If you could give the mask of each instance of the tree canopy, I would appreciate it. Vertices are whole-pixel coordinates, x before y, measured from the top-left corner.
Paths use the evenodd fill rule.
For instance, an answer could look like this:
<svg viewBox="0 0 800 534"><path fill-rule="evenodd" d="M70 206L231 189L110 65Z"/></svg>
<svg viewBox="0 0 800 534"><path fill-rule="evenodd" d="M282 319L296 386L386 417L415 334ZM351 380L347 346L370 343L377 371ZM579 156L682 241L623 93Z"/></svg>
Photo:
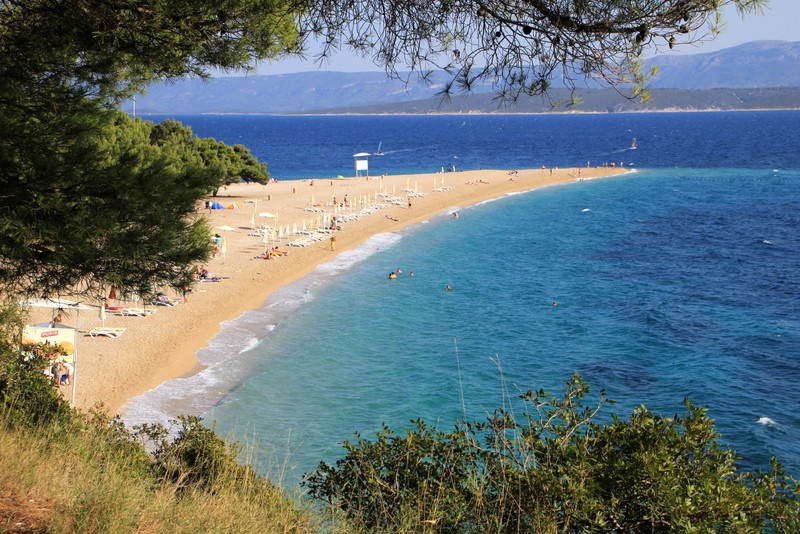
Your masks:
<svg viewBox="0 0 800 534"><path fill-rule="evenodd" d="M154 81L189 75L207 76L212 69L243 69L266 57L273 57L297 44L296 14L292 3L242 0L176 2L164 0L9 0L0 2L0 291L5 294L45 296L67 290L99 295L105 285L115 285L120 291L146 293L161 285L180 287L186 283L191 263L208 257L208 231L203 220L193 216L198 199L239 178L265 183L270 175L244 146L228 147L212 139L194 139L190 131L177 123L156 127L121 115L113 107Z"/></svg>
<svg viewBox="0 0 800 534"><path fill-rule="evenodd" d="M172 128L174 124L156 125L116 112L103 114L93 119L92 128L74 131L68 143L51 146L51 153L40 153L33 169L4 184L0 215L2 255L0 274L7 293L49 295L67 288L98 296L111 284L123 291L149 294L160 284L181 288L190 282L190 264L207 257L210 233L203 218L194 215L198 199L224 184L242 161L250 162L248 158L238 158L232 147L227 147L225 159L218 155L220 142L193 138L189 129L181 126L180 134L162 140L161 145L151 142L163 129ZM262 165L260 180L265 181L266 171Z"/></svg>
<svg viewBox="0 0 800 534"><path fill-rule="evenodd" d="M640 95L647 74L641 72L640 54L650 48L668 49L678 45L710 38L720 31L722 7L733 5L743 14L758 12L765 5L765 0L481 0L469 1L447 0L432 2L412 0L311 0L311 6L300 24L306 34L314 35L324 43L321 60L338 48L352 48L369 57L397 77L407 66L426 77L431 69L444 69L453 76L443 91L469 90L477 80L493 81L501 98L512 99L524 94L531 95L545 93L554 81L562 81L573 88L584 79L601 81L614 87L631 83L633 96Z"/></svg>

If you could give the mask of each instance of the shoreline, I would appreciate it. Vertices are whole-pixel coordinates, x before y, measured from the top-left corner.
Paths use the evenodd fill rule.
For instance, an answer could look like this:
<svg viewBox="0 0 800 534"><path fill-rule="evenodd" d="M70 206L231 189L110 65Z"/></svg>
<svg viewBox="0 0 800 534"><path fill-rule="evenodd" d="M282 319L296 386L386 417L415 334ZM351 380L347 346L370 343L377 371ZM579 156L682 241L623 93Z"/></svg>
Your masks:
<svg viewBox="0 0 800 534"><path fill-rule="evenodd" d="M113 414L121 414L131 400L170 380L195 376L205 368L197 356L221 332L222 324L262 307L275 292L307 276L342 253L358 248L374 235L396 232L448 211L547 186L623 174L632 169L602 167L573 169L525 169L512 174L510 170L478 170L416 175L394 175L337 179L290 180L267 184L234 184L220 191L215 200L226 206L237 204L240 209L198 210L198 215L208 219L212 229L225 237L227 251L223 256L208 260L206 266L214 275L228 277L220 282L197 283L186 301L171 307L145 306L156 313L143 318L106 314L105 327L126 328L120 338L90 337L84 333L102 324L98 314L90 312L66 320L80 328L78 366L76 373L76 407L84 410L99 406ZM287 256L264 260L254 258L277 243L264 244L261 237L254 236L249 222L274 224L273 218L259 217L259 212L277 215L277 226L301 227L304 221L311 225L322 217L321 209L331 214L333 196L340 205L346 195L353 211L358 203L374 198L379 193L397 199L395 204L379 199L386 206L356 220L344 223L336 234L336 248L332 251L327 238L305 247L287 246L297 235L280 241L279 248L290 251ZM49 311L31 310L32 319L49 320ZM119 302L114 304L142 307L142 303ZM410 189L422 196L411 196L403 190Z"/></svg>

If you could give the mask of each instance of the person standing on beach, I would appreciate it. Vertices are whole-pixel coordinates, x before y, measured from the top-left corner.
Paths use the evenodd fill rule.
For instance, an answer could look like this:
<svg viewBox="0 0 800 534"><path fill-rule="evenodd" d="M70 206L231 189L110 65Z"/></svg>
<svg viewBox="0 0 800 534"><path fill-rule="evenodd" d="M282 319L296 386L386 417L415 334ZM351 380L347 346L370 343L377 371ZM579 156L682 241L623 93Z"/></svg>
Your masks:
<svg viewBox="0 0 800 534"><path fill-rule="evenodd" d="M336 238L335 236L331 236L330 241L330 249L331 251L335 251L336 245Z"/></svg>

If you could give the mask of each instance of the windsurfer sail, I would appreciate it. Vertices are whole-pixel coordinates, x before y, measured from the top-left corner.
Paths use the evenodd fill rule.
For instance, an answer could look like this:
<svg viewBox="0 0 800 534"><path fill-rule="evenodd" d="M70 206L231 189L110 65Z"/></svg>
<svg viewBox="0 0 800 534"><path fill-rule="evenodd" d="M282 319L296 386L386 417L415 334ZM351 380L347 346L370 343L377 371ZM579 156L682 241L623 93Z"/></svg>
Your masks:
<svg viewBox="0 0 800 534"><path fill-rule="evenodd" d="M638 148L638 144L636 139L635 136L632 140L630 148L631 150L636 149Z"/></svg>

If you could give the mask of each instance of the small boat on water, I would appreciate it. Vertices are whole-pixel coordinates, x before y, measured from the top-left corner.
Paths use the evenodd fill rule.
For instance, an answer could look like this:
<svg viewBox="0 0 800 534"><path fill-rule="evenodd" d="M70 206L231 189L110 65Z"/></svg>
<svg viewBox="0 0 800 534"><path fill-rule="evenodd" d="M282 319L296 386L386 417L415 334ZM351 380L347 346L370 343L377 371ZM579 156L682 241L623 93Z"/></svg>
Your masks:
<svg viewBox="0 0 800 534"><path fill-rule="evenodd" d="M631 150L639 148L638 147L637 138L636 140L635 136L632 140L630 148Z"/></svg>
<svg viewBox="0 0 800 534"><path fill-rule="evenodd" d="M384 155L384 153L381 149L381 146L382 142L379 142L379 144L377 150L371 155L380 156Z"/></svg>

